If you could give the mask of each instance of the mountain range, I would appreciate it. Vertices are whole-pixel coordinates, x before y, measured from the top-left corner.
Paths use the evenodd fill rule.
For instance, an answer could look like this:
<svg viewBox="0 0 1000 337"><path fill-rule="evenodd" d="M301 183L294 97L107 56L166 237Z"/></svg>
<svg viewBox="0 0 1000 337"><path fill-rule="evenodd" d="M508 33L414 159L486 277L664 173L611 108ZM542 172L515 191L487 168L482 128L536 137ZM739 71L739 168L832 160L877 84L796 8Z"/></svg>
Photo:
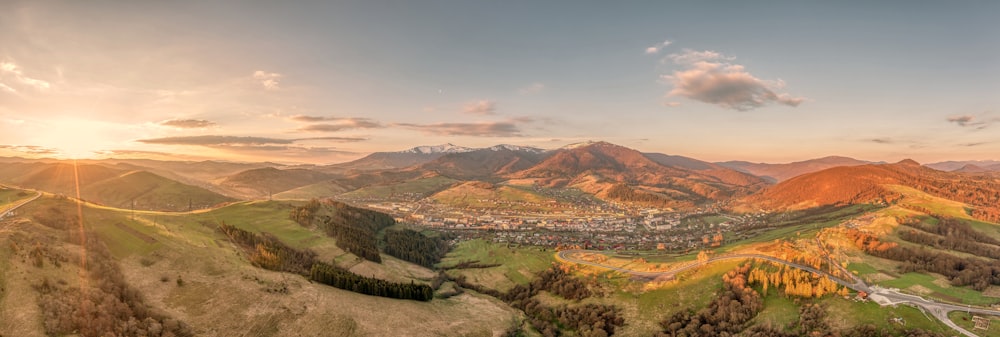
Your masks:
<svg viewBox="0 0 1000 337"><path fill-rule="evenodd" d="M889 164L832 156L797 162L776 164L733 161L714 163L683 156L644 152L605 142L583 142L551 150L504 144L481 148L471 148L448 144L415 147L400 151L375 153L351 162L321 166L291 166L272 163L236 163L219 161L181 162L136 159L83 161L74 171L70 163L53 160L32 160L6 157L0 169L0 182L67 195L75 195L75 177L79 176L81 197L102 204L132 207L133 199L139 209L184 210L226 201L277 198L307 199L316 197L369 196L387 191L406 191L427 197L455 188L514 186L548 189L574 189L603 200L676 208L692 207L712 201L740 200L742 205L770 208L803 208L822 205L864 202L892 202L893 192L880 187L889 184L904 185L941 194L948 179L990 183L993 171L1000 170L1000 161L959 161L935 163L922 166L911 161ZM464 182L482 182L486 185L463 185ZM982 202L974 200L973 205L989 206Z"/></svg>

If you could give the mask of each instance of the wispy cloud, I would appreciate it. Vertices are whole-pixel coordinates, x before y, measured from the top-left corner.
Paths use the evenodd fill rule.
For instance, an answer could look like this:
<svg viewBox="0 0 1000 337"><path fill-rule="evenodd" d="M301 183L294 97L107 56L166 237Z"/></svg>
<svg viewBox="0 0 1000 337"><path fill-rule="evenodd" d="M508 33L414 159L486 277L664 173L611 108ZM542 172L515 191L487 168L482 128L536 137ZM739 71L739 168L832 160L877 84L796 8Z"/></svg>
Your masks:
<svg viewBox="0 0 1000 337"><path fill-rule="evenodd" d="M982 118L972 115L959 115L957 116L951 116L947 118L947 121L955 124L961 127L966 127L971 128L975 130L981 130L986 128L990 126L994 123L1000 121L1000 118L996 117L990 118Z"/></svg>
<svg viewBox="0 0 1000 337"><path fill-rule="evenodd" d="M693 64L699 61L730 61L735 60L735 58L726 56L718 52L709 50L700 51L684 48L681 53L673 53L666 56L665 60L669 60L677 64L681 64L688 65Z"/></svg>
<svg viewBox="0 0 1000 337"><path fill-rule="evenodd" d="M294 121L303 122L317 122L333 120L337 119L336 117L316 116L299 115L295 115L288 118Z"/></svg>
<svg viewBox="0 0 1000 337"><path fill-rule="evenodd" d="M659 53L662 49L672 44L672 41L666 40L646 48L645 51L646 54L655 54Z"/></svg>
<svg viewBox="0 0 1000 337"><path fill-rule="evenodd" d="M26 88L30 88L41 91L47 90L51 88L51 84L43 80L25 75L22 69L16 63L4 61L0 63L0 91L11 93L18 93L19 91L14 87Z"/></svg>
<svg viewBox="0 0 1000 337"><path fill-rule="evenodd" d="M351 142L359 142L368 140L368 138L358 137L312 137L308 138L301 138L295 139L296 142L313 141L328 141L344 143Z"/></svg>
<svg viewBox="0 0 1000 337"><path fill-rule="evenodd" d="M385 126L380 123L372 119L359 117L339 117L317 116L296 115L289 118L299 122L312 123L325 122L320 124L313 124L302 127L296 130L303 132L333 132L351 129L364 129L381 128Z"/></svg>
<svg viewBox="0 0 1000 337"><path fill-rule="evenodd" d="M399 123L393 125L396 126L422 132L426 134L446 136L470 136L493 137L521 137L521 131L517 124L512 120L507 122L485 122L463 123L445 123L423 124Z"/></svg>
<svg viewBox="0 0 1000 337"><path fill-rule="evenodd" d="M56 149L47 147L30 145L4 145L0 144L0 150L4 150L32 155L44 155L59 154L59 151Z"/></svg>
<svg viewBox="0 0 1000 337"><path fill-rule="evenodd" d="M468 114L483 115L492 115L496 113L496 104L494 101L486 100L480 100L473 102L467 103L463 108L463 112Z"/></svg>
<svg viewBox="0 0 1000 337"><path fill-rule="evenodd" d="M280 89L279 84L280 84L279 80L282 76L281 74L258 70L253 73L253 78L259 82L265 89L270 90L276 90Z"/></svg>
<svg viewBox="0 0 1000 337"><path fill-rule="evenodd" d="M216 125L216 123L207 120L187 119L173 119L169 120L166 120L159 123L160 125L178 128L185 128L189 129L200 128L205 128L210 127Z"/></svg>
<svg viewBox="0 0 1000 337"><path fill-rule="evenodd" d="M545 88L545 84L536 82L524 87L520 88L518 91L520 94L525 95L536 94L542 92Z"/></svg>
<svg viewBox="0 0 1000 337"><path fill-rule="evenodd" d="M200 145L204 146L219 145L253 145L276 144L293 144L297 139L285 139L264 137L244 136L205 135L200 136L185 136L144 139L136 140L139 142L149 144L176 145Z"/></svg>
<svg viewBox="0 0 1000 337"><path fill-rule="evenodd" d="M675 63L684 68L662 78L674 86L668 95L684 97L730 109L746 111L755 109L773 103L796 107L806 99L777 91L783 88L785 84L782 80L770 81L760 79L747 72L742 65L730 63L732 59L716 52L687 50L683 53L669 56Z"/></svg>
<svg viewBox="0 0 1000 337"><path fill-rule="evenodd" d="M350 137L320 137L298 138L291 139L263 137L247 136L205 135L200 136L185 136L144 139L136 140L139 142L149 144L172 145L222 146L250 146L273 145L281 145L292 144L304 141L323 141L346 142L354 142L367 140L366 138Z"/></svg>

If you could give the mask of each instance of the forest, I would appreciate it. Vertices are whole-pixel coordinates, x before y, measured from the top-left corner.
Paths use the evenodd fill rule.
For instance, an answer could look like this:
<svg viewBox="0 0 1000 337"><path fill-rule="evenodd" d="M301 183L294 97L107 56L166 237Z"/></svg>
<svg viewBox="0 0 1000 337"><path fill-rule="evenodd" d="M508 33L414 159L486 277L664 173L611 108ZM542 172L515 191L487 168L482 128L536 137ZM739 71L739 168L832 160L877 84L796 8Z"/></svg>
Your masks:
<svg viewBox="0 0 1000 337"><path fill-rule="evenodd" d="M974 290L982 291L991 285L1000 285L1000 269L995 260L988 261L980 258L972 257L961 257L941 251L932 250L922 247L906 247L890 242L883 242L876 235L855 229L846 230L847 237L859 248L870 255L891 260L903 262L900 272L932 272L946 276L954 286L971 286Z"/></svg>
<svg viewBox="0 0 1000 337"><path fill-rule="evenodd" d="M546 306L535 297L543 290L559 297L578 302L594 295L587 284L580 279L572 276L569 271L558 266L554 266L541 272L528 285L517 285L504 293L468 282L464 277L460 276L452 279L459 286L499 298L514 307L521 310L528 316L530 325L545 337L560 336L570 332L582 336L612 336L617 328L624 325L624 319L618 307L604 304L589 304Z"/></svg>
<svg viewBox="0 0 1000 337"><path fill-rule="evenodd" d="M367 260L379 263L381 262L376 234L383 229L395 225L395 220L389 215L379 212L351 206L341 202L330 200L318 201L314 199L303 206L293 208L289 215L291 219L306 227L314 224L324 231L327 235L336 239L336 245L344 250Z"/></svg>
<svg viewBox="0 0 1000 337"><path fill-rule="evenodd" d="M299 250L288 246L272 236L250 232L221 222L219 229L233 242L242 248L251 262L258 267L271 270L295 273L308 277L310 280L342 289L369 295L401 299L428 301L433 298L433 289L429 286L424 284L404 283L395 283L371 277L360 276L338 266L325 263L316 260L316 253L309 250Z"/></svg>
<svg viewBox="0 0 1000 337"><path fill-rule="evenodd" d="M899 335L907 337L945 337L943 335L918 329L904 329L897 331L879 329L869 324L861 325L838 331L833 329L827 321L826 308L820 304L809 302L810 294L789 294L798 298L807 298L799 307L798 320L783 327L763 325L748 327L764 306L762 297L753 286L759 282L751 281L759 267L746 264L726 273L723 277L723 291L705 307L697 311L687 309L674 313L660 323L662 330L656 336L683 337L735 336L756 337L796 337L800 336L821 337L887 337Z"/></svg>
<svg viewBox="0 0 1000 337"><path fill-rule="evenodd" d="M384 252L400 259L432 269L449 250L450 246L446 237L441 236L429 237L417 231L409 229L401 230L387 230L384 234Z"/></svg>

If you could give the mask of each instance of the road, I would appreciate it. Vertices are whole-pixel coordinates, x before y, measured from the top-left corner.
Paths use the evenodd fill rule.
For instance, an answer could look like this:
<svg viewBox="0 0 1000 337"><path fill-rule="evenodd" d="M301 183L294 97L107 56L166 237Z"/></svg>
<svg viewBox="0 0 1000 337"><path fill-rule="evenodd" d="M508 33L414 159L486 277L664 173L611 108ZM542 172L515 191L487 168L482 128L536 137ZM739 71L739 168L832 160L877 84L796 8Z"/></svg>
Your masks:
<svg viewBox="0 0 1000 337"><path fill-rule="evenodd" d="M36 195L33 197L19 202L8 208L7 209L0 212L0 219L6 217L9 213L14 211L20 207L30 202L35 200L41 196L43 194L40 192L36 192Z"/></svg>
<svg viewBox="0 0 1000 337"><path fill-rule="evenodd" d="M0 212L0 221L7 217L10 213L23 206L39 198L42 194L42 192L36 192L35 196L28 199L23 200L4 210ZM5 225L9 226L9 222L8 224L0 224L0 231L6 231L7 229Z"/></svg>
<svg viewBox="0 0 1000 337"><path fill-rule="evenodd" d="M1000 311L984 308L958 305L933 301L918 296L900 293L896 290L867 285L861 280L857 278L851 281L843 280L828 272L800 264L760 254L730 254L713 257L704 261L697 261L680 266L671 270L659 272L650 272L638 271L577 259L572 256L578 253L601 253L597 251L581 250L565 250L557 253L557 258L564 261L606 269L650 279L659 278L674 279L677 274L712 263L727 260L754 259L764 260L800 269L825 276L839 284L856 291L863 291L869 294L870 298L883 306L889 305L908 304L915 306L930 314L951 328L969 337L979 337L973 333L960 327L948 318L948 313L952 311L966 311L981 315L1000 316Z"/></svg>

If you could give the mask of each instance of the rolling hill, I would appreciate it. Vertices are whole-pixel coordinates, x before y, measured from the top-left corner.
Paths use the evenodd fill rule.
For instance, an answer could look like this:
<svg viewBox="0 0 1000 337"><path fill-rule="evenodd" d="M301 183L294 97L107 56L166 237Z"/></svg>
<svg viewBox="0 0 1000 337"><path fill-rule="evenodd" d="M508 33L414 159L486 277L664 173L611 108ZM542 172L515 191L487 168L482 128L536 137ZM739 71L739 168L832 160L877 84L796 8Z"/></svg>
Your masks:
<svg viewBox="0 0 1000 337"><path fill-rule="evenodd" d="M943 171L953 171L960 170L968 166L981 168L987 171L1000 171L1000 161L992 160L978 160L976 161L948 161L926 164L925 166Z"/></svg>
<svg viewBox="0 0 1000 337"><path fill-rule="evenodd" d="M892 164L873 164L845 167L837 167L799 176L770 187L757 194L744 198L746 206L777 210L790 210L832 205L871 204L890 204L903 196L887 186L892 185L906 186L931 195L965 203L970 205L970 214L977 218L989 221L1000 221L1000 182L989 176L982 176L940 171L925 167L912 160L905 160Z"/></svg>
<svg viewBox="0 0 1000 337"><path fill-rule="evenodd" d="M199 187L188 185L145 171L133 171L110 179L106 179L86 186L82 190L81 195L84 199L113 207L124 208L130 208L134 204L135 209L178 211L183 211L208 208L226 202L235 201L233 199Z"/></svg>
<svg viewBox="0 0 1000 337"><path fill-rule="evenodd" d="M452 153L447 154L427 163L420 165L419 170L432 171L451 178L463 180L489 179L527 169L537 164L546 157L546 153L540 149L500 145L492 147L464 152Z"/></svg>
<svg viewBox="0 0 1000 337"><path fill-rule="evenodd" d="M186 184L157 175L148 171L122 170L95 164L84 164L76 165L65 163L15 163L4 167L0 172L0 179L15 185L68 196L76 196L78 187L82 199L113 207L130 208L134 205L135 209L167 211L183 211L210 207L222 203L236 200L202 188Z"/></svg>
<svg viewBox="0 0 1000 337"><path fill-rule="evenodd" d="M720 200L735 195L743 195L760 188L761 184L748 182L742 185L723 182L718 178L677 166L666 166L652 160L638 151L605 142L598 142L571 146L556 151L547 158L531 168L508 175L509 178L532 181L537 185L549 187L574 187L603 199L634 202L673 207L691 206L709 200Z"/></svg>
<svg viewBox="0 0 1000 337"><path fill-rule="evenodd" d="M304 169L279 169L271 167L266 167L243 171L227 177L218 184L222 187L231 190L247 199L264 198L274 194L332 179L334 177L325 173Z"/></svg>
<svg viewBox="0 0 1000 337"><path fill-rule="evenodd" d="M722 166L761 177L773 182L781 182L800 175L840 166L855 166L869 164L872 162L863 161L847 157L835 156L826 157L796 162L778 164L758 163L754 163L743 161L731 161L716 163Z"/></svg>

